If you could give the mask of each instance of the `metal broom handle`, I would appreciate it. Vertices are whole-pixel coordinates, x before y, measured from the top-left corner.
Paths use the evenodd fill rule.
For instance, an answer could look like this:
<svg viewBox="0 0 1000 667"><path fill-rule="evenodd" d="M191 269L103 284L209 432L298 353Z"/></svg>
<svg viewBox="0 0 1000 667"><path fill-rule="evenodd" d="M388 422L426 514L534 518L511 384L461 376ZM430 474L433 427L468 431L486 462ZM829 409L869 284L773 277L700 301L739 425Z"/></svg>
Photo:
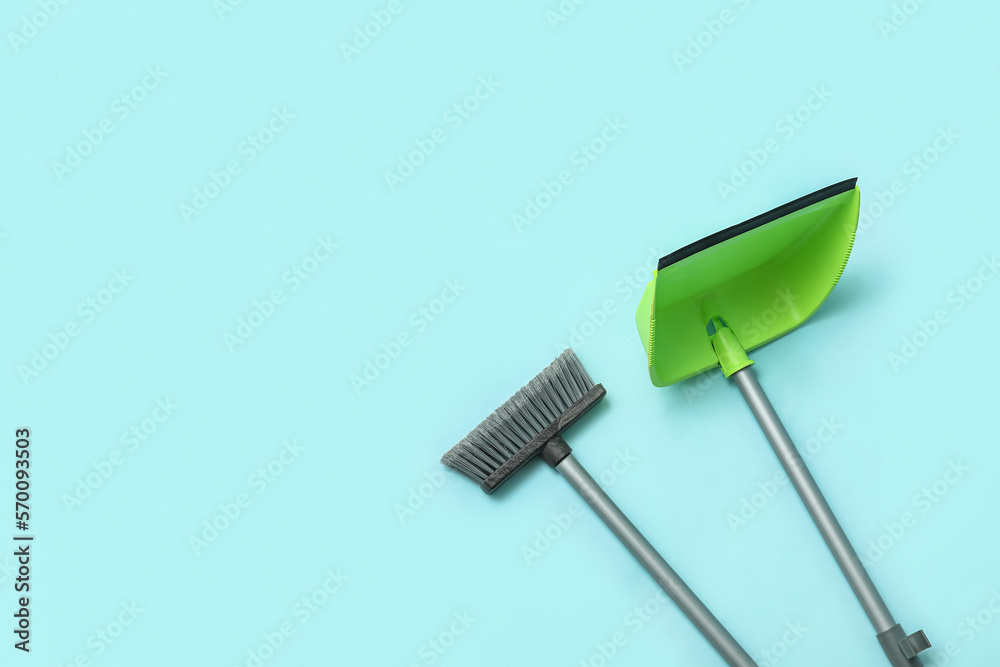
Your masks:
<svg viewBox="0 0 1000 667"><path fill-rule="evenodd" d="M573 456L569 454L555 467L583 498L712 645L731 667L758 667L755 662L704 604L684 582Z"/></svg>

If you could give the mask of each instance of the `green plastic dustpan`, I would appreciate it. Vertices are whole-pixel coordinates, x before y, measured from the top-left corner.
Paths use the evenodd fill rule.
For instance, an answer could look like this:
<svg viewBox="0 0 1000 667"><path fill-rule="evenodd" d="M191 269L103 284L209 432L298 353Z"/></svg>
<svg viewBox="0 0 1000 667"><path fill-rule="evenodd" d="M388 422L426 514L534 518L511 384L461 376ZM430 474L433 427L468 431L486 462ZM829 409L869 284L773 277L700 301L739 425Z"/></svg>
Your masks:
<svg viewBox="0 0 1000 667"><path fill-rule="evenodd" d="M918 654L931 645L922 631L907 635L892 616L754 374L747 352L792 331L817 311L841 277L851 251L858 223L861 196L853 178L817 191L686 246L660 259L653 277L644 292L636 314L637 327L646 352L650 377L655 386L671 385L718 366L737 385L822 536L876 630L878 640L892 667L914 667L922 664Z"/></svg>
<svg viewBox="0 0 1000 667"><path fill-rule="evenodd" d="M860 197L854 178L818 191L691 244L660 259L652 281L648 284L636 313L637 326L648 356L650 377L655 386L668 386L720 365L720 361L705 330L714 317L721 317L748 352L796 328L815 312L834 288L847 262L857 227Z"/></svg>

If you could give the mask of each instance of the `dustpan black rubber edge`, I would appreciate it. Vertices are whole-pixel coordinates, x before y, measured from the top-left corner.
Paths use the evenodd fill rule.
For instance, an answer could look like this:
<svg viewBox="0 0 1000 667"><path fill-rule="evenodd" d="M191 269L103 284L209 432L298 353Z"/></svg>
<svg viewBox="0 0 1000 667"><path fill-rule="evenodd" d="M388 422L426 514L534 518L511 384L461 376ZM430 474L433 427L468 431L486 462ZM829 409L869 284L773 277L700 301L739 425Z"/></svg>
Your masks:
<svg viewBox="0 0 1000 667"><path fill-rule="evenodd" d="M684 259L710 247L802 209L834 196L853 190L856 186L858 178L852 178L826 187L764 213L703 238L665 256L660 259L657 266L657 270L661 270L668 266Z"/></svg>

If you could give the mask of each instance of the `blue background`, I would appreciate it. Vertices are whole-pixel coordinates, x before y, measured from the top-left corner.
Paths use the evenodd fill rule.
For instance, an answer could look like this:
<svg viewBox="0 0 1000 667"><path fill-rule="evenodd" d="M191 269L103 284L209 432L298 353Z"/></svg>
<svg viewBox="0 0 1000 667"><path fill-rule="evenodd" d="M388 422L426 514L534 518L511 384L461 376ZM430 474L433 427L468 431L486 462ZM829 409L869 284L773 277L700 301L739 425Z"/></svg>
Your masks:
<svg viewBox="0 0 1000 667"><path fill-rule="evenodd" d="M610 397L567 435L579 458L762 665L884 665L873 631L790 487L768 485L778 465L734 387L715 372L664 390L650 385L632 314L656 258L697 238L844 178L860 177L864 228L840 285L810 324L755 353L759 377L800 446L816 449L810 465L889 605L908 632L923 628L935 644L925 664L994 665L1000 652L1000 604L995 361L1000 285L989 263L1000 247L996 211L998 8L987 2L729 2L676 6L589 1L579 6L547 0L482 7L460 2L281 3L252 0L233 6L202 0L155 4L15 0L2 9L0 263L2 429L8 462L0 497L13 498L14 428L32 432L32 653L3 646L3 664L208 665L265 665L598 665L620 631L609 665L716 665L722 662L588 510L566 522L574 491L540 462L495 498L437 464L442 453L570 344ZM14 611L12 558L0 556L0 610ZM639 622L635 606L656 610Z"/></svg>

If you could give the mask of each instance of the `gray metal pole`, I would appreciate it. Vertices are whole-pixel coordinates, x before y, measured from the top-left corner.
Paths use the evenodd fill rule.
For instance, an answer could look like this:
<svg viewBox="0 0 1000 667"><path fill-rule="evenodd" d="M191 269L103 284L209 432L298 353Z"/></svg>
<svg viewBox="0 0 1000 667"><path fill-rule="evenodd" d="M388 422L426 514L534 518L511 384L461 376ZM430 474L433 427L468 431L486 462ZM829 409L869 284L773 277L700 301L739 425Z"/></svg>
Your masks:
<svg viewBox="0 0 1000 667"><path fill-rule="evenodd" d="M921 665L920 659L906 653L923 650L926 638L921 631L908 638L895 621L790 437L750 367L734 372L731 377L738 387L797 492L872 624L891 664L912 667ZM905 643L906 649L899 645Z"/></svg>
<svg viewBox="0 0 1000 667"><path fill-rule="evenodd" d="M731 667L757 667L756 663L638 530L573 456L569 454L555 467L579 493L698 629Z"/></svg>

